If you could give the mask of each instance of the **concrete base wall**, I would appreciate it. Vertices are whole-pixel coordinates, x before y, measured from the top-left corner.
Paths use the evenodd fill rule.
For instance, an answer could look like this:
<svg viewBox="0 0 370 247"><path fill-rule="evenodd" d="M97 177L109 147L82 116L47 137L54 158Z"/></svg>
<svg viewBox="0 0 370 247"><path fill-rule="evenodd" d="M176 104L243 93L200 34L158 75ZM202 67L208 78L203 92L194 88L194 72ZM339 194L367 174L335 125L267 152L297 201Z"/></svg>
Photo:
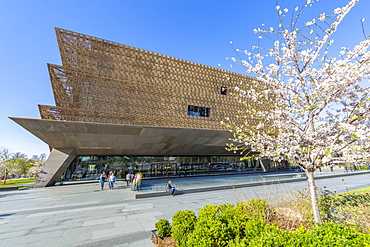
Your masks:
<svg viewBox="0 0 370 247"><path fill-rule="evenodd" d="M66 169L70 164L76 156L76 153L74 149L53 149L50 154L43 167L43 168L34 184L33 188L50 186L55 184L55 179L60 178Z"/></svg>

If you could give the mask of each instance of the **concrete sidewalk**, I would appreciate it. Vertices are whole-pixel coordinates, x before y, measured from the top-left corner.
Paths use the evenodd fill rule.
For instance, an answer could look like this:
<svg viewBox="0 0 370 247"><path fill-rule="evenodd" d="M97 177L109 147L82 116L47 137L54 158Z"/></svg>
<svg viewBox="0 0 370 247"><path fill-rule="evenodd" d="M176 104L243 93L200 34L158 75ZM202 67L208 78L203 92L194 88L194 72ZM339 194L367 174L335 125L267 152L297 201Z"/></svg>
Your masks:
<svg viewBox="0 0 370 247"><path fill-rule="evenodd" d="M273 195L282 194L291 189L307 188L306 181L297 181L289 183L276 185L266 185L243 188L184 194L173 197L168 196L134 199L137 193L145 193L131 191L124 182L119 182L118 187L112 191L107 189L101 192L99 182L46 188L30 189L20 191L0 192L0 246L145 246L153 246L150 239L155 222L162 218L171 219L172 215L179 210L192 210L197 213L200 208L207 204L235 203L240 200L248 199L257 196L263 198ZM370 186L370 173L365 173L352 176L327 177L316 181L318 187L326 186L330 191L344 191L366 186Z"/></svg>

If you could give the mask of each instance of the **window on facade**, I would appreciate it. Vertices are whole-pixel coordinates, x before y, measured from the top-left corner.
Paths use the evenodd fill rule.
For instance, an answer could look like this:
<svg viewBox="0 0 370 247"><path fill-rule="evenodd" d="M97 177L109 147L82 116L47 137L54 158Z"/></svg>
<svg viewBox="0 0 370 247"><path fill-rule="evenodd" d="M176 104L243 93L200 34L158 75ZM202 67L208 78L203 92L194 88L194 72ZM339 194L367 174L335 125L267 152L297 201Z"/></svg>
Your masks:
<svg viewBox="0 0 370 247"><path fill-rule="evenodd" d="M227 87L222 86L221 89L221 94L223 95L227 95Z"/></svg>
<svg viewBox="0 0 370 247"><path fill-rule="evenodd" d="M210 108L195 106L189 105L188 108L188 115L194 116L209 117L210 117Z"/></svg>

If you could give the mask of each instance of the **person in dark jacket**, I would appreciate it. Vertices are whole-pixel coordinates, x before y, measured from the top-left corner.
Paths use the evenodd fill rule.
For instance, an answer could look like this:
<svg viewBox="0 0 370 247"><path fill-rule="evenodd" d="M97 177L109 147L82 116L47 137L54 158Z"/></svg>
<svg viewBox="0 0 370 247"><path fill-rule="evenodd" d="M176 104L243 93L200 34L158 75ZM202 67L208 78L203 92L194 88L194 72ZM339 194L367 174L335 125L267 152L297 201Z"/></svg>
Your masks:
<svg viewBox="0 0 370 247"><path fill-rule="evenodd" d="M173 185L172 187L172 182L171 180L169 181L168 182L166 186L166 191L172 196L174 196L176 189Z"/></svg>
<svg viewBox="0 0 370 247"><path fill-rule="evenodd" d="M105 189L104 188L104 184L106 180L106 174L104 170L103 172L100 176L99 181L101 184L101 190Z"/></svg>

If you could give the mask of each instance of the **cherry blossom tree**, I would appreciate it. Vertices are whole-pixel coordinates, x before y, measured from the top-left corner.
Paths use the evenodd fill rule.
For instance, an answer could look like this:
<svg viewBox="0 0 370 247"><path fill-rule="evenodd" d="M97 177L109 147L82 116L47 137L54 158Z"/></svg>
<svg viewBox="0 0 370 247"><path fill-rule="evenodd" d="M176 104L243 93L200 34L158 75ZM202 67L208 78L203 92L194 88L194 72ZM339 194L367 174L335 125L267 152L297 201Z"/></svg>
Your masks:
<svg viewBox="0 0 370 247"><path fill-rule="evenodd" d="M14 153L10 152L7 148L0 148L0 174L4 179L4 185L11 174L13 176L21 174L30 176L29 175L37 177L38 173L41 171L42 167L45 162L46 158L46 154L42 154L38 156L34 155L31 159L27 158L26 154L19 152Z"/></svg>
<svg viewBox="0 0 370 247"><path fill-rule="evenodd" d="M333 14L321 13L318 17L300 25L299 19L304 11L313 4L315 0L306 0L302 7L296 7L291 10L281 8L277 2L276 8L279 22L276 28L260 28L253 30L259 37L259 45L252 47L256 52L236 50L238 55L230 59L245 66L247 73L256 77L255 85L242 85L236 88L236 96L244 106L244 111L239 113L242 124L227 120L225 123L233 133L233 138L228 145L229 149L254 157L268 157L274 160L286 160L301 167L306 174L312 203L314 218L317 223L322 222L318 205L318 200L314 177L314 171L320 167L331 162L336 153L354 153L365 156L370 144L369 112L370 106L370 90L367 86L370 69L370 41L367 37L352 48L343 47L337 52L331 50L333 42L332 36L337 30L339 25L350 11L360 0L352 0L345 6L334 10ZM271 40L271 46L267 48L260 45L262 41Z"/></svg>
<svg viewBox="0 0 370 247"><path fill-rule="evenodd" d="M41 171L44 164L46 160L46 154L42 153L44 154L38 155L40 156L34 155L33 154L32 161L32 165L27 172L27 175L32 176L34 176L36 178Z"/></svg>
<svg viewBox="0 0 370 247"><path fill-rule="evenodd" d="M10 175L19 173L21 169L19 164L20 162L23 158L23 156L20 156L20 153L16 153L16 154L9 152L9 150L5 148L1 148L0 151L0 175L4 176L4 184L6 184L6 182L9 176Z"/></svg>

